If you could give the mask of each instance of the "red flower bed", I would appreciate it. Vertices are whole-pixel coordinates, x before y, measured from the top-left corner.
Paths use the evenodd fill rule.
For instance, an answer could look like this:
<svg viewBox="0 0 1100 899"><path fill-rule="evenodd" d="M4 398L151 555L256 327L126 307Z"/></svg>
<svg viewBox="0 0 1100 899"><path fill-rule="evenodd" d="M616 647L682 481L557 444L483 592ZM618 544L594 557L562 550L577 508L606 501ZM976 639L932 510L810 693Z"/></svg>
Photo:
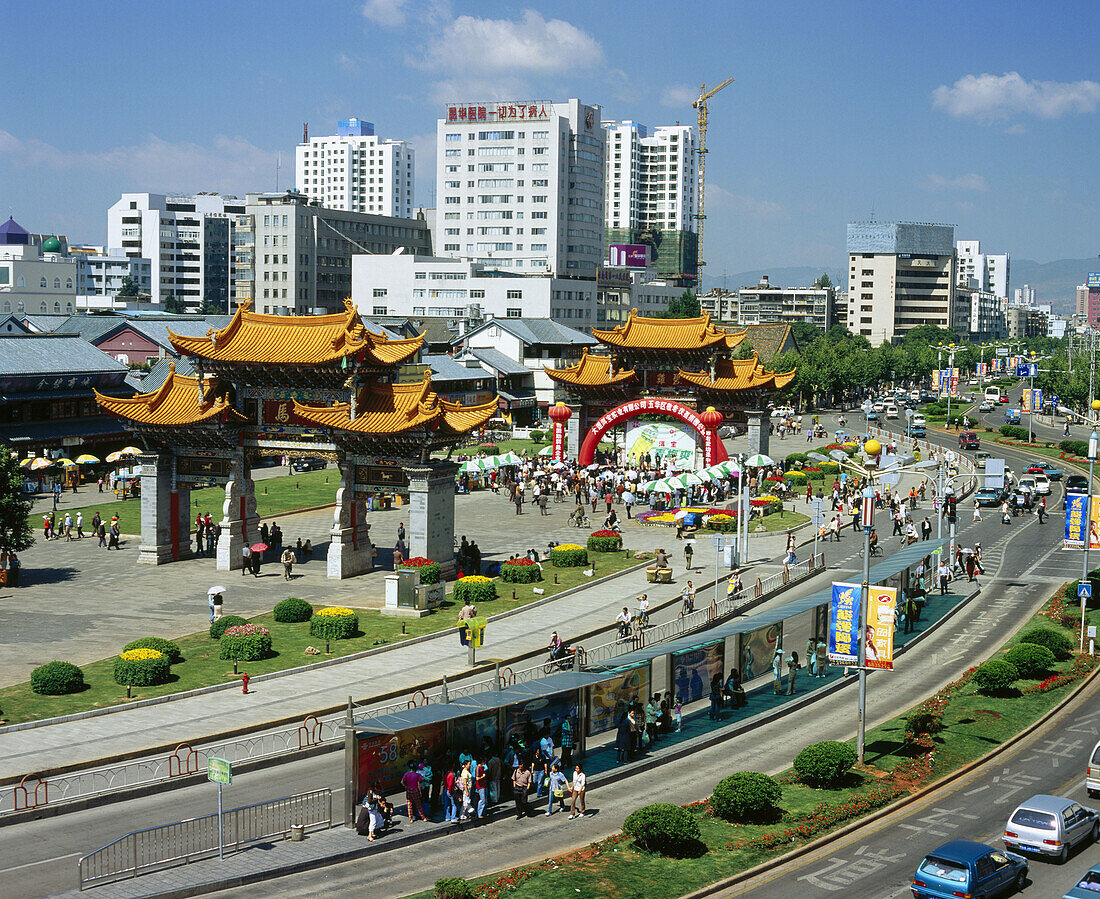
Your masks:
<svg viewBox="0 0 1100 899"><path fill-rule="evenodd" d="M609 538L613 539L622 537L621 535L611 530L605 529L600 530L590 533L590 537L605 538Z"/></svg>
<svg viewBox="0 0 1100 899"><path fill-rule="evenodd" d="M413 568L423 567L428 565L435 564L433 561L424 557L411 557L402 563L404 567Z"/></svg>
<svg viewBox="0 0 1100 899"><path fill-rule="evenodd" d="M525 558L520 558L508 560L501 564L514 567L521 567L532 566L536 564L535 562L528 558L524 557Z"/></svg>
<svg viewBox="0 0 1100 899"><path fill-rule="evenodd" d="M1069 672L1050 676L1039 683L1028 687L1023 690L1023 694L1045 693L1074 682L1085 676L1095 666L1095 660L1088 656L1079 656Z"/></svg>
<svg viewBox="0 0 1100 899"><path fill-rule="evenodd" d="M767 476L764 480L768 482L781 483L784 481L784 477L773 475Z"/></svg>

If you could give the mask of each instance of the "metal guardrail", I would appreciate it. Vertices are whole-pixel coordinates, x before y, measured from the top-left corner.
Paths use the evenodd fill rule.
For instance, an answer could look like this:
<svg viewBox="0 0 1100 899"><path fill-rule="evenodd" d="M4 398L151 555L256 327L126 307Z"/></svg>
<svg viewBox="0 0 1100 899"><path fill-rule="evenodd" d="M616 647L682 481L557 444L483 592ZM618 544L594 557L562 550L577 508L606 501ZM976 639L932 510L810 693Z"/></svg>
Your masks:
<svg viewBox="0 0 1100 899"><path fill-rule="evenodd" d="M219 852L219 815L212 814L130 833L80 858L78 862L78 885L80 890L139 875L157 869L184 864ZM225 811L222 816L225 848L235 851L248 844L288 836L292 825L307 828L332 827L332 794L329 788L294 795Z"/></svg>

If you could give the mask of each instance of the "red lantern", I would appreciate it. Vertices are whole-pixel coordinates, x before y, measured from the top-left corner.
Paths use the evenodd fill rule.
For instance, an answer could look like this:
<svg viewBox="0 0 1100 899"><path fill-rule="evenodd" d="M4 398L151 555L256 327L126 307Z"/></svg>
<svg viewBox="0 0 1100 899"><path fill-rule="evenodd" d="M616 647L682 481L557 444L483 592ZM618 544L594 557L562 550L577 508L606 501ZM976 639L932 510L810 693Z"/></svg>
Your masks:
<svg viewBox="0 0 1100 899"><path fill-rule="evenodd" d="M712 406L708 406L707 408L699 417L704 426L709 430L716 430L724 420L724 416Z"/></svg>
<svg viewBox="0 0 1100 899"><path fill-rule="evenodd" d="M548 410L549 417L553 422L563 424L572 416L572 410L563 403L559 402Z"/></svg>

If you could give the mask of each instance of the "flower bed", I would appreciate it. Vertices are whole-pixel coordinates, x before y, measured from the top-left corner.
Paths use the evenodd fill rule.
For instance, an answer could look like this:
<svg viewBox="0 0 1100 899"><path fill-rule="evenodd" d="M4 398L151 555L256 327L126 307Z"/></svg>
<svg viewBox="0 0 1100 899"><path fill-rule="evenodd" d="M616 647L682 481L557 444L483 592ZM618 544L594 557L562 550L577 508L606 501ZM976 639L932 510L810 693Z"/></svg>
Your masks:
<svg viewBox="0 0 1100 899"><path fill-rule="evenodd" d="M801 471L810 481L819 481L824 479L824 472L822 468L816 465L804 467Z"/></svg>
<svg viewBox="0 0 1100 899"><path fill-rule="evenodd" d="M404 561L401 565L402 568L413 569L419 569L420 583L426 585L435 584L439 582L441 570L440 564L424 557L413 557Z"/></svg>
<svg viewBox="0 0 1100 899"><path fill-rule="evenodd" d="M752 508L761 509L764 515L782 511L782 502L778 497L769 494L765 494L758 497L750 499L750 504Z"/></svg>
<svg viewBox="0 0 1100 899"><path fill-rule="evenodd" d="M727 509L708 507L681 507L676 509L657 511L642 512L635 515L635 520L644 525L673 526L677 524L676 513L680 511L699 514L705 517L718 514L733 514Z"/></svg>
<svg viewBox="0 0 1100 899"><path fill-rule="evenodd" d="M268 630L256 624L246 624L228 628L219 640L220 659L230 660L253 661L265 658L271 653L272 641Z"/></svg>
<svg viewBox="0 0 1100 899"><path fill-rule="evenodd" d="M130 642L124 646L124 651L144 648L156 650L167 657L170 665L179 662L181 658L181 653L177 643L157 637L144 637Z"/></svg>
<svg viewBox="0 0 1100 899"><path fill-rule="evenodd" d="M736 531L737 527L737 520L735 515L724 513L719 513L708 518L705 526L712 530L723 533L728 533Z"/></svg>
<svg viewBox="0 0 1100 899"><path fill-rule="evenodd" d="M314 612L310 620L310 634L321 639L347 639L354 636L358 630L358 615L352 610L345 607L326 607Z"/></svg>
<svg viewBox="0 0 1100 899"><path fill-rule="evenodd" d="M469 575L456 581L452 595L453 600L464 605L468 603L475 605L481 602L496 600L497 596L496 586L493 580L481 575Z"/></svg>
<svg viewBox="0 0 1100 899"><path fill-rule="evenodd" d="M920 704L908 715L906 721L905 742L910 751L931 748L931 736L943 730L942 720L949 700L964 686L968 683L976 669L975 666L968 669L961 677L942 688L931 697Z"/></svg>
<svg viewBox="0 0 1100 899"><path fill-rule="evenodd" d="M1085 676L1096 664L1095 658L1088 656L1080 656L1075 661L1069 672L1050 676L1036 684L1027 687L1022 691L1024 694L1045 693L1074 682Z"/></svg>
<svg viewBox="0 0 1100 899"><path fill-rule="evenodd" d="M576 544L568 543L556 546L551 549L549 554L551 563L556 567L579 567L588 564L587 549Z"/></svg>
<svg viewBox="0 0 1100 899"><path fill-rule="evenodd" d="M170 671L169 659L165 654L153 649L144 648L125 650L115 658L113 673L116 683L123 685L144 686L161 684L167 681Z"/></svg>
<svg viewBox="0 0 1100 899"><path fill-rule="evenodd" d="M610 530L599 530L591 533L587 540L587 549L597 552L612 552L619 551L622 547L622 536L617 532Z"/></svg>
<svg viewBox="0 0 1100 899"><path fill-rule="evenodd" d="M542 580L542 571L536 563L527 558L504 561L501 566L501 581L508 583L530 583Z"/></svg>

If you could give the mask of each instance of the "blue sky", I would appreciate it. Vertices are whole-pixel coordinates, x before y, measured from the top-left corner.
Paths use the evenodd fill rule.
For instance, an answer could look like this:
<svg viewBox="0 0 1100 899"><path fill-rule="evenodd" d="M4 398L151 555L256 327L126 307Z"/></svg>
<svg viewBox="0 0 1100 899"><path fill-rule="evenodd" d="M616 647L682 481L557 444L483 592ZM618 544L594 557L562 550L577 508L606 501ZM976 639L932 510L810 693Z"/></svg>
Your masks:
<svg viewBox="0 0 1100 899"><path fill-rule="evenodd" d="M982 240L984 250L1044 261L1100 253L1096 199L1100 194L1100 19L1095 2L756 3L536 2L522 5L431 0L359 0L355 2L106 2L4 5L0 18L5 38L0 67L6 89L0 108L0 210L33 231L66 233L73 241L103 242L107 209L123 190L237 193L275 189L277 156L282 158L281 187L293 182L293 150L305 121L313 134L330 133L337 119L355 114L375 123L380 136L409 139L417 145L417 204L432 202L435 122L448 99L580 99L603 105L605 117L659 124L695 120L690 104L701 82L713 84L732 74L737 81L712 100L709 139L706 250L709 275L791 265L844 267L845 223L869 217L955 223L957 237Z"/></svg>

